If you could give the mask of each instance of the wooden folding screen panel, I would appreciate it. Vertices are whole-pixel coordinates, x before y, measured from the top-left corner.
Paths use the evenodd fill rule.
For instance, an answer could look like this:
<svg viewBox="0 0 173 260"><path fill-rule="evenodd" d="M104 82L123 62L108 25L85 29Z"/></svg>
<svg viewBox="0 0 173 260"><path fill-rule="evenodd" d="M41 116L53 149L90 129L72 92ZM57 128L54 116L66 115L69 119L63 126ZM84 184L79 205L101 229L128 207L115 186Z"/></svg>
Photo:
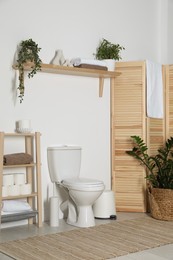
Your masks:
<svg viewBox="0 0 173 260"><path fill-rule="evenodd" d="M166 103L165 98L166 98L165 91L165 83L166 79L165 70L165 66L162 66L163 87L163 98L164 108L163 106L164 114L163 119L151 118L147 118L147 142L149 150L150 151L148 151L150 155L154 155L157 153L159 148L162 147L165 142L165 137L166 139L165 132L166 127L165 122L166 118L165 111L165 105Z"/></svg>
<svg viewBox="0 0 173 260"><path fill-rule="evenodd" d="M120 76L116 78L115 84L112 90L112 169L112 190L114 190L116 199L116 207L117 211L144 212L147 210L147 202L145 170L135 159L126 154L126 150L131 149L133 145L129 136L138 135L143 139L149 148L148 153L151 154L156 154L157 150L162 146L165 141L165 130L169 128L168 133L173 135L173 103L171 99L173 100L173 67L167 67L165 75L165 67L163 67L164 104L168 104L165 110L169 116L167 120L167 128L166 127L165 120L166 116L162 119L147 118L146 113L146 66L145 61L141 62L121 62L117 63L117 71L121 72ZM167 101L165 101L165 82L167 82L167 89L169 89L167 96Z"/></svg>
<svg viewBox="0 0 173 260"><path fill-rule="evenodd" d="M132 144L130 136L135 135L139 135L146 142L146 102L145 87L146 83L145 74L145 62L119 62L116 66L117 71L121 72L120 76L116 78L115 85L112 91L112 190L114 190L116 199L116 207L117 211L142 212L146 211L146 191L145 171L135 159L126 154L126 150L131 148Z"/></svg>
<svg viewBox="0 0 173 260"><path fill-rule="evenodd" d="M147 121L147 126L148 124L147 131L147 144L149 149L148 152L151 155L156 155L157 152L158 154L158 149L161 147L163 147L163 145L165 142L165 118L163 119L158 119L148 118Z"/></svg>
<svg viewBox="0 0 173 260"><path fill-rule="evenodd" d="M166 86L166 92L165 90L166 96L165 106L166 122L166 139L170 137L171 135L173 138L173 65L167 65L163 67L165 67L165 71L166 79L165 78Z"/></svg>

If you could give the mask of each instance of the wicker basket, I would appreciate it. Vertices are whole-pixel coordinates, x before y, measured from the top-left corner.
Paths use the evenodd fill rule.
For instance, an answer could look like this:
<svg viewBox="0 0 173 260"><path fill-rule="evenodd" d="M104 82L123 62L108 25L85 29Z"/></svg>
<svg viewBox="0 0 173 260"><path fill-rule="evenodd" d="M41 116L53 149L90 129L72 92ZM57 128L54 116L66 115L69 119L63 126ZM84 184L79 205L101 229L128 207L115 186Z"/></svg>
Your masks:
<svg viewBox="0 0 173 260"><path fill-rule="evenodd" d="M148 189L149 199L151 214L153 218L161 220L168 220L173 221L173 190L171 189L167 189L151 188L153 189Z"/></svg>

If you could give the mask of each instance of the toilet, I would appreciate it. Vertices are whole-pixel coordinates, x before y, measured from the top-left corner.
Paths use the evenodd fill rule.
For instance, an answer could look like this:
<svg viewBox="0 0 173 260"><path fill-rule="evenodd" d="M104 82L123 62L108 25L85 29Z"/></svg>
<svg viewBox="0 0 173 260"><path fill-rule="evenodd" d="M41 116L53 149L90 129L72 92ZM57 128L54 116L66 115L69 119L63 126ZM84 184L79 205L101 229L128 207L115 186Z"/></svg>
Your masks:
<svg viewBox="0 0 173 260"><path fill-rule="evenodd" d="M79 177L80 172L81 158L81 147L77 146L63 145L58 145L54 146L47 147L47 156L49 172L51 181L54 185L54 195L59 197L59 203L60 219L63 215L63 211L66 206L67 210L67 223L74 226L81 227L88 227L95 226L95 222L94 215L92 207L94 203L104 190L105 187L103 182L99 180Z"/></svg>

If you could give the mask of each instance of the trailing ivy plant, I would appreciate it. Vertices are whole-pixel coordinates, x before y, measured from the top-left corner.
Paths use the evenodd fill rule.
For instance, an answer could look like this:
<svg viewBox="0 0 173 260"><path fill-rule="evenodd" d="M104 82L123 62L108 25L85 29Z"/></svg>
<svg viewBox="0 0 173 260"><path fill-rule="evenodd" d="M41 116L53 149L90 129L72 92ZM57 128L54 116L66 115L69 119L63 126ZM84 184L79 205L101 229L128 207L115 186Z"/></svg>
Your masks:
<svg viewBox="0 0 173 260"><path fill-rule="evenodd" d="M24 66L27 62L31 62L31 70L28 74L29 79L30 78L34 76L37 72L37 71L41 70L41 64L42 62L39 56L39 53L41 49L40 46L39 48L37 43L36 43L31 39L23 41L22 41L19 46L18 56L17 63L17 67L19 70L19 85L18 90L19 88L19 93L20 103L22 103L24 95L25 88L24 83Z"/></svg>
<svg viewBox="0 0 173 260"><path fill-rule="evenodd" d="M125 49L124 47L119 45L120 44L114 44L110 42L104 38L100 41L98 48L97 46L96 53L94 55L96 59L100 60L107 59L111 59L119 61L121 59L120 52Z"/></svg>
<svg viewBox="0 0 173 260"><path fill-rule="evenodd" d="M166 141L164 146L162 148L158 149L158 153L154 156L149 156L147 152L148 148L147 146L142 139L138 136L131 136L132 139L135 145L132 149L131 151L126 151L126 153L138 160L147 170L147 174L146 178L149 182L153 188L173 189L173 137L171 137Z"/></svg>

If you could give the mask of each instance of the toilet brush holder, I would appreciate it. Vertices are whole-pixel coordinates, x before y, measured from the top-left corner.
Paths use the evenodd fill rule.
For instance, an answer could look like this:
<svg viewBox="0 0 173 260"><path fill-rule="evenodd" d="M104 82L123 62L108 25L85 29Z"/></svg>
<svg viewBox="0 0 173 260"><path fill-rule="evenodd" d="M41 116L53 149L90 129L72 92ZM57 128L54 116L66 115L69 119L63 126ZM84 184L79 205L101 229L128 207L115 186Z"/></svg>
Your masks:
<svg viewBox="0 0 173 260"><path fill-rule="evenodd" d="M54 196L50 198L50 226L53 227L58 227L59 225L59 198L55 196Z"/></svg>

